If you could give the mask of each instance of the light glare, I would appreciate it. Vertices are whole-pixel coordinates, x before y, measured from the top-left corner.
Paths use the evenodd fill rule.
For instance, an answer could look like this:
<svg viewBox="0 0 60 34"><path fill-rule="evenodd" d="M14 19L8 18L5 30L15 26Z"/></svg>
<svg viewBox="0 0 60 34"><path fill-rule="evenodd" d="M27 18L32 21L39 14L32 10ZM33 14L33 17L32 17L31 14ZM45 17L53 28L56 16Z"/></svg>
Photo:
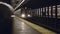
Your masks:
<svg viewBox="0 0 60 34"><path fill-rule="evenodd" d="M21 17L24 18L25 18L25 14L22 14Z"/></svg>
<svg viewBox="0 0 60 34"><path fill-rule="evenodd" d="M29 15L28 13L28 17L31 17L30 13Z"/></svg>

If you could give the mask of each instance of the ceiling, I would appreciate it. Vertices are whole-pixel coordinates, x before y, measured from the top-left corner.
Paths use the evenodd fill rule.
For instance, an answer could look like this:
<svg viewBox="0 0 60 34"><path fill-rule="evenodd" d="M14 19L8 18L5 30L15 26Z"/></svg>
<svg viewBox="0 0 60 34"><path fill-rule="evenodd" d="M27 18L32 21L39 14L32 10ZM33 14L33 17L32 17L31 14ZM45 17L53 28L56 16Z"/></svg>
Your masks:
<svg viewBox="0 0 60 34"><path fill-rule="evenodd" d="M22 6L22 7L26 7L34 9L37 8L49 6L53 5L60 4L60 0L29 0L27 3Z"/></svg>

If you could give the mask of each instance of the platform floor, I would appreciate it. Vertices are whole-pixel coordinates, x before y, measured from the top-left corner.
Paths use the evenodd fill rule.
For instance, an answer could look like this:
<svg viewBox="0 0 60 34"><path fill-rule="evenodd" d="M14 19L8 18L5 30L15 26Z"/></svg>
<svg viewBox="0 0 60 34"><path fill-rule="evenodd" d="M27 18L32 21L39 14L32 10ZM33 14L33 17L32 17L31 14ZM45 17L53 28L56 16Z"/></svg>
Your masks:
<svg viewBox="0 0 60 34"><path fill-rule="evenodd" d="M26 22L25 21L19 18L14 17L14 23L13 23L14 25L13 25L13 34L57 34L54 32L48 30L46 30L44 28L41 28L40 26L38 27L38 26L35 26L33 24L30 23L30 25L28 24L28 21L26 25ZM42 29L44 30L42 31ZM19 19L20 19L20 20ZM30 26L31 25L31 26ZM41 32L40 32L41 31Z"/></svg>
<svg viewBox="0 0 60 34"><path fill-rule="evenodd" d="M14 34L42 34L39 32L27 25L23 22L18 20L19 19L13 18L15 19L14 24Z"/></svg>

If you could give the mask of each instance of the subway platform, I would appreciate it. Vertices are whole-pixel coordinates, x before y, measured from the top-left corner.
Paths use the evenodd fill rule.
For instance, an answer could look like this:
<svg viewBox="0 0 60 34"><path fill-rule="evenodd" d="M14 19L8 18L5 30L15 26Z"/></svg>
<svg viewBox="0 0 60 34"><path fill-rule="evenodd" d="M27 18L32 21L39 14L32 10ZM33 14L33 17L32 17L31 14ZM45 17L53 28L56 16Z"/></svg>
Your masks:
<svg viewBox="0 0 60 34"><path fill-rule="evenodd" d="M13 27L14 25L13 30L13 34L58 34L52 31L42 27L32 23L23 19L16 16L15 15L14 20Z"/></svg>

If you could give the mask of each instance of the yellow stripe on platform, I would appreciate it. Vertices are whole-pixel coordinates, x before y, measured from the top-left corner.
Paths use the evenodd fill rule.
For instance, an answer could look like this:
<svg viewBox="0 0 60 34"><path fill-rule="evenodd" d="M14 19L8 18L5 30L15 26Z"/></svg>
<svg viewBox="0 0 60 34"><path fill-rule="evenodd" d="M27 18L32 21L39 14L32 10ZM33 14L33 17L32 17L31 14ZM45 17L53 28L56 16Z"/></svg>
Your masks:
<svg viewBox="0 0 60 34"><path fill-rule="evenodd" d="M35 29L43 34L56 34L56 33L47 29L37 25L32 23L28 21L23 19L16 16L15 18L16 18L21 21L22 21L28 25Z"/></svg>

